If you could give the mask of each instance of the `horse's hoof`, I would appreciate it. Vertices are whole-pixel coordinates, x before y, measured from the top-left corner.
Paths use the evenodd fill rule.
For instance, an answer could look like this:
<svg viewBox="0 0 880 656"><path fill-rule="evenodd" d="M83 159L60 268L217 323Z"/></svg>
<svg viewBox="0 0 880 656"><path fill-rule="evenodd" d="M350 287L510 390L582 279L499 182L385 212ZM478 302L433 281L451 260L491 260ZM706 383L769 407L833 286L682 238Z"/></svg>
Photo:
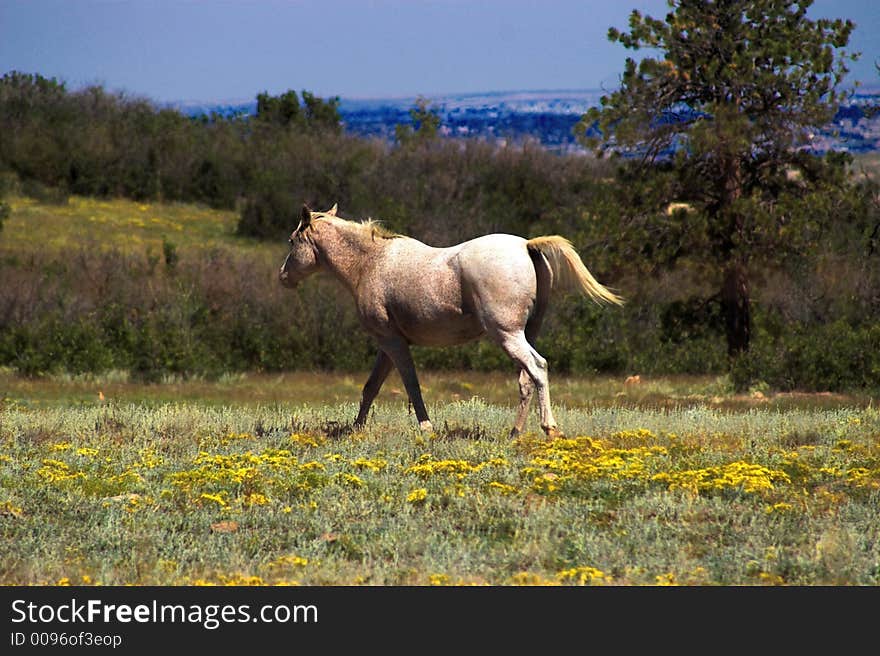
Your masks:
<svg viewBox="0 0 880 656"><path fill-rule="evenodd" d="M565 436L563 432L555 426L544 428L544 430L547 436L552 439L560 438L564 438Z"/></svg>
<svg viewBox="0 0 880 656"><path fill-rule="evenodd" d="M433 426L429 420L419 422L419 427L422 432L433 432Z"/></svg>

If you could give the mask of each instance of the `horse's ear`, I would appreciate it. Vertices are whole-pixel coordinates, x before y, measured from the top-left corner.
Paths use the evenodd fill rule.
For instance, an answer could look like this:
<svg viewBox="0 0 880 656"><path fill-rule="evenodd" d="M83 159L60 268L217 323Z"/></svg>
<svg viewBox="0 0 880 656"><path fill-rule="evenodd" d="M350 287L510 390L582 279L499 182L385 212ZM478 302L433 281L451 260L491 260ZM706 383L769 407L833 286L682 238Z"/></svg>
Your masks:
<svg viewBox="0 0 880 656"><path fill-rule="evenodd" d="M338 207L336 203L324 214L327 214L331 216L336 216Z"/></svg>
<svg viewBox="0 0 880 656"><path fill-rule="evenodd" d="M300 228L304 229L310 225L311 219L311 211L309 207L304 204L301 213Z"/></svg>

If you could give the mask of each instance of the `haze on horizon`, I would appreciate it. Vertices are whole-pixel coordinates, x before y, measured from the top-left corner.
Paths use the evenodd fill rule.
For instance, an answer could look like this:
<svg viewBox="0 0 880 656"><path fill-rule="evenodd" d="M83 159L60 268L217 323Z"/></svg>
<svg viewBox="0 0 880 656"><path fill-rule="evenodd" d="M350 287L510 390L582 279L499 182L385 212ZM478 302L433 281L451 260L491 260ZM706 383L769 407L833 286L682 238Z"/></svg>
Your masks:
<svg viewBox="0 0 880 656"><path fill-rule="evenodd" d="M626 57L635 54L607 40L608 27L626 29L632 9L662 19L668 11L666 0L631 0L621 3L566 0L485 0L480 2L460 0L271 0L262 2L155 0L150 2L81 0L0 0L0 74L15 70L59 79L73 89L97 83L110 91L162 102L244 100L264 91L274 94L305 89L323 97L386 98L503 91L613 88L617 83ZM880 79L875 63L880 61L880 3L861 0L815 0L810 17L849 18L857 24L847 51L863 53L859 61L851 64L847 82L878 86Z"/></svg>

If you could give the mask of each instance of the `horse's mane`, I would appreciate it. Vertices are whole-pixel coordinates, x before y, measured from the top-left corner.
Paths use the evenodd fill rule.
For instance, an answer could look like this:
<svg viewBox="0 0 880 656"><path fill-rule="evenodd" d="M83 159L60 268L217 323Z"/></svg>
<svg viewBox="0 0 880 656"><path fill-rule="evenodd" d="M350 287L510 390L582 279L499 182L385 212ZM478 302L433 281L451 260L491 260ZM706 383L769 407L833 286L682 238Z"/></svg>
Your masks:
<svg viewBox="0 0 880 656"><path fill-rule="evenodd" d="M313 212L312 217L312 221L321 220L327 220L333 222L338 222L368 234L373 239L379 238L384 239L394 239L404 236L388 230L378 221L370 218L360 221L352 221L324 212Z"/></svg>

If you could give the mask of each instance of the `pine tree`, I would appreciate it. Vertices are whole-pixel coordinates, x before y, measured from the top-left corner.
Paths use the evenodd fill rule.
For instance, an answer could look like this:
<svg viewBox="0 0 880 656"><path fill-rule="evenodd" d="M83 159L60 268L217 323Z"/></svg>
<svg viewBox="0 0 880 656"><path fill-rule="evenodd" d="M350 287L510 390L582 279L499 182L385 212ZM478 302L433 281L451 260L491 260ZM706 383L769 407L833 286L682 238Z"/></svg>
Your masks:
<svg viewBox="0 0 880 656"><path fill-rule="evenodd" d="M619 153L633 166L644 166L663 161L676 172L678 189L699 212L676 212L677 220L694 222L688 229L701 231L720 280L720 294L729 356L734 359L749 348L751 319L749 263L753 250L760 247L761 236L780 233L758 227L755 221L781 219L768 209L787 182L786 174L805 167L815 171L817 164L804 159L812 135L830 122L846 93L840 86L848 70L846 63L859 55L845 52L854 23L841 19L809 19L806 14L813 0L670 0L665 21L631 12L628 33L610 27L607 38L632 50L648 49L660 53L637 62L627 57L619 89L601 98L601 105L586 112L578 126L579 135L598 154Z"/></svg>

